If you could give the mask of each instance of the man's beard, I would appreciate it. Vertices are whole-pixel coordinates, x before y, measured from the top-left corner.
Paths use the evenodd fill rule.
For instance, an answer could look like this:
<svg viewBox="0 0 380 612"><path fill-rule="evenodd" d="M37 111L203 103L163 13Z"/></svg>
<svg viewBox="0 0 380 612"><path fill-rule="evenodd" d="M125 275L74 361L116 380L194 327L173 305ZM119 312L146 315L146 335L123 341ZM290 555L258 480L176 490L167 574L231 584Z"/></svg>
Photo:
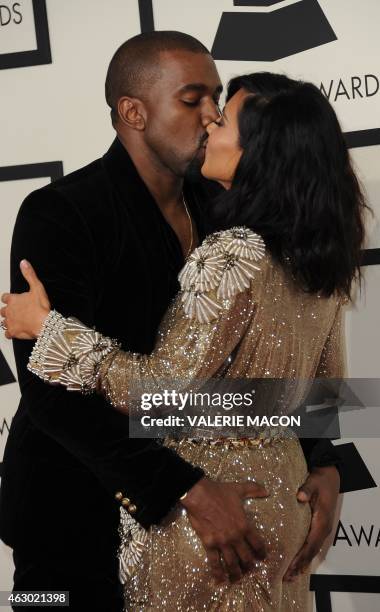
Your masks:
<svg viewBox="0 0 380 612"><path fill-rule="evenodd" d="M205 144L208 139L208 134L204 133L200 139L198 148L195 153L192 159L188 165L185 172L185 179L190 182L198 182L202 179L201 169L204 163L205 159ZM202 152L202 155L199 154Z"/></svg>
<svg viewBox="0 0 380 612"><path fill-rule="evenodd" d="M190 162L187 167L185 173L185 180L189 182L198 182L202 179L201 169L203 165L204 161L198 155L198 150L197 153Z"/></svg>

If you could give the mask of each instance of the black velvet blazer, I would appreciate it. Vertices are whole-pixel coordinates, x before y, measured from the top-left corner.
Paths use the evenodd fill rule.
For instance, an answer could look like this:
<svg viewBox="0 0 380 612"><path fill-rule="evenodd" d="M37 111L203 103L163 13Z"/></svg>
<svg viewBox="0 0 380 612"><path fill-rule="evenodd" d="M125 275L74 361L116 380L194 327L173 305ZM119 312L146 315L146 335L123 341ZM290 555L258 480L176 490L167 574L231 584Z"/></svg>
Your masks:
<svg viewBox="0 0 380 612"><path fill-rule="evenodd" d="M137 506L136 518L144 527L159 522L181 495L204 474L155 440L129 439L128 434L128 419L108 406L100 396L84 396L46 385L27 371L26 366L32 346L32 342L14 341L14 347L22 398L10 432L5 450L0 509L0 535L5 542L14 547L39 547L64 553L70 545L74 547L79 558L93 551L99 566L116 550L119 504L114 497L119 490ZM159 322L178 288L177 275L184 263L179 241L150 195L121 143L116 139L104 157L73 173L29 195L21 206L14 232L11 257L11 291L16 292L26 291L27 287L19 271L19 261L24 258L31 261L46 287L54 308L64 315L74 315L85 323L120 341L124 349L146 354L152 350ZM185 185L186 195L198 228L200 239L204 237L202 206L207 206L207 198L200 186L196 188ZM306 441L308 460L315 450L315 441ZM322 463L327 460L323 448Z"/></svg>
<svg viewBox="0 0 380 612"><path fill-rule="evenodd" d="M26 287L18 268L20 259L26 258L32 262L45 285L54 307L65 315L73 314L86 323L119 340L126 350L147 353L152 350L158 325L177 289L177 275L184 262L180 244L174 232L165 220L136 171L124 148L117 138L103 158L29 195L21 206L14 231L11 259L11 291L25 291ZM145 526L160 520L181 495L203 475L202 471L189 465L170 450L151 440L128 439L128 418L112 409L98 396L83 396L44 384L27 371L26 366L32 342L14 341L14 347L22 398L12 424L5 451L0 510L0 535L10 546L39 544L47 533L53 547L78 538L85 548L91 538L97 540L100 551L113 537L116 550L119 503L113 497L120 490L137 506L136 518ZM197 196L187 187L187 198L202 237L202 226ZM58 524L61 531L53 536Z"/></svg>

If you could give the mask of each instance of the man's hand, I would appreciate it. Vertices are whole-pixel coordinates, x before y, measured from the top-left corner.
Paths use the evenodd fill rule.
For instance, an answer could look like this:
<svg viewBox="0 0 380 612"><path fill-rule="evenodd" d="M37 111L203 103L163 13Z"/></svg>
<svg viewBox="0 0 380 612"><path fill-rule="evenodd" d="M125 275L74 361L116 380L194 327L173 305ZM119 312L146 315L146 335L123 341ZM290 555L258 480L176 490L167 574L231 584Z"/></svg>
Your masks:
<svg viewBox="0 0 380 612"><path fill-rule="evenodd" d="M297 493L297 498L300 503L310 503L312 514L310 529L307 537L302 547L290 564L284 577L284 581L293 581L301 573L305 570L320 550L326 538L331 532L339 493L340 483L340 478L339 473L335 466L314 468L309 476Z"/></svg>
<svg viewBox="0 0 380 612"><path fill-rule="evenodd" d="M203 543L213 575L217 582L222 582L228 579L232 582L239 580L243 574L252 569L256 560L262 560L266 555L266 548L262 539L249 521L243 506L243 501L248 498L267 497L268 493L262 486L254 482L232 483L216 482L207 478L202 478L188 493L181 503L185 507L191 524Z"/></svg>

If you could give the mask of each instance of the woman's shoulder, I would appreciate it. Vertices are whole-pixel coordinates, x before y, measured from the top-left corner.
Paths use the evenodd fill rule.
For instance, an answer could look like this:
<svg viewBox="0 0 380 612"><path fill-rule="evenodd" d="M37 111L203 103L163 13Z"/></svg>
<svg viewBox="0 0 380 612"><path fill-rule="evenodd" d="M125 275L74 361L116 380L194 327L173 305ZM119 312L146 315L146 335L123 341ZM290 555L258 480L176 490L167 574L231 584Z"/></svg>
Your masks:
<svg viewBox="0 0 380 612"><path fill-rule="evenodd" d="M215 232L206 237L198 248L207 253L221 253L226 252L235 254L240 257L245 257L251 260L257 260L262 258L265 253L265 244L263 238L252 230L243 226L237 226L229 229Z"/></svg>
<svg viewBox="0 0 380 612"><path fill-rule="evenodd" d="M266 258L265 244L261 236L246 227L234 227L227 230L215 232L206 237L199 247L190 255L183 269L179 275L179 279L182 291L182 300L186 314L192 318L197 318L203 322L208 322L216 318L224 300L229 300L250 287L252 280L259 275Z"/></svg>

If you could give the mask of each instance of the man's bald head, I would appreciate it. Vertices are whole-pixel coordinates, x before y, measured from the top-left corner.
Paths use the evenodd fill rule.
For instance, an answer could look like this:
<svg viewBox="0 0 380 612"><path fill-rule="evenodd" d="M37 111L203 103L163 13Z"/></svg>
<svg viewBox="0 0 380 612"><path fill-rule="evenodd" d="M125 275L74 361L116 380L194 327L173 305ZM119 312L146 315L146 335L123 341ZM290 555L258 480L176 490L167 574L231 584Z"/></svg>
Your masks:
<svg viewBox="0 0 380 612"><path fill-rule="evenodd" d="M128 40L120 46L113 56L108 69L105 86L106 100L111 109L111 115L113 124L117 118L117 104L120 97L127 96L143 99L145 92L160 78L160 70L159 55L163 52L179 50L197 53L210 54L208 50L200 41L185 33L174 31L154 31L140 34Z"/></svg>

